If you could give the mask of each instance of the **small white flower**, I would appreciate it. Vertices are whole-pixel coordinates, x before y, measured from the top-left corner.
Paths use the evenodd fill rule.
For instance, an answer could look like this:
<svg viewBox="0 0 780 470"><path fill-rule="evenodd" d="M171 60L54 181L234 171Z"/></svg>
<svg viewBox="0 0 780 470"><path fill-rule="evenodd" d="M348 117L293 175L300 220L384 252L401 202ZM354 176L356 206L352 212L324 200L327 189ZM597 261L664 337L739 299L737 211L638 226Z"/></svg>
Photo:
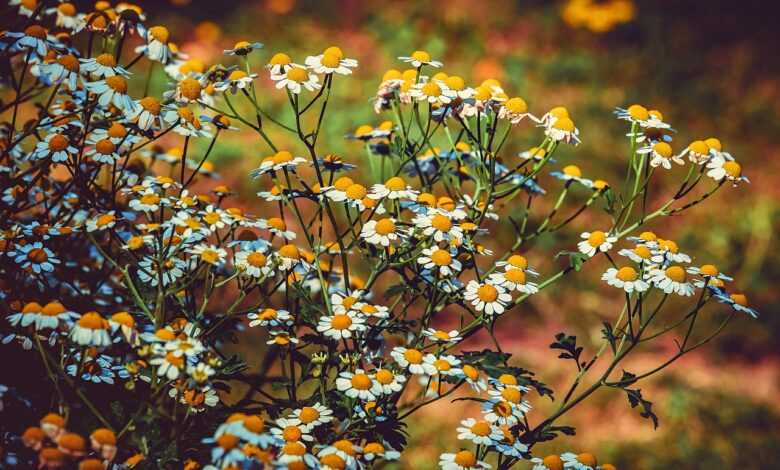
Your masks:
<svg viewBox="0 0 780 470"><path fill-rule="evenodd" d="M578 248L580 252L591 257L600 252L605 252L609 251L617 240L617 237L609 235L602 231L594 231L592 232L583 232L580 237L585 240L578 242Z"/></svg>
<svg viewBox="0 0 780 470"><path fill-rule="evenodd" d="M649 289L649 284L641 279L638 272L632 267L627 266L619 269L612 267L607 270L602 276L601 279L605 281L610 285L622 289L628 293L635 292L643 292Z"/></svg>
<svg viewBox="0 0 780 470"><path fill-rule="evenodd" d="M374 385L372 378L361 369L356 369L354 373L346 372L341 372L336 380L336 386L337 390L343 392L350 398L357 398L366 401L374 401L376 397L373 391Z"/></svg>
<svg viewBox="0 0 780 470"><path fill-rule="evenodd" d="M503 313L506 307L512 300L511 295L507 293L503 287L489 282L480 283L474 280L470 280L466 287L464 299L470 302L478 311L486 313L488 315L497 315Z"/></svg>
<svg viewBox="0 0 780 470"><path fill-rule="evenodd" d="M682 296L692 296L694 292L694 287L690 282L686 282L686 272L681 266L673 265L665 269L658 268L650 270L645 279L662 291L667 294L675 293Z"/></svg>

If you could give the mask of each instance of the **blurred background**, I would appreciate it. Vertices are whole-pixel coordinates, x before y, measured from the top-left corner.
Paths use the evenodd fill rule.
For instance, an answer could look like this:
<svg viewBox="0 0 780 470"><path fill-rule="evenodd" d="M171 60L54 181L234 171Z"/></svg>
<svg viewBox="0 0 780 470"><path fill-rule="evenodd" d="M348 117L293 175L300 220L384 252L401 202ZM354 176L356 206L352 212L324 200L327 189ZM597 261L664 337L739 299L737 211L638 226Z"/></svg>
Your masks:
<svg viewBox="0 0 780 470"><path fill-rule="evenodd" d="M151 23L167 24L182 51L209 64L233 62L221 52L239 40L262 41L266 48L249 56L260 77L261 103L281 113L284 94L274 91L262 66L274 52L288 52L296 62L333 44L361 62L353 77L337 79L326 124L325 149L355 163L364 155L361 145L342 137L364 123L376 125L387 117L374 115L370 101L385 69L404 67L395 57L423 48L445 63L444 70L478 83L487 78L499 79L510 96L523 96L537 116L556 105L566 105L581 131L582 146L562 149L558 155L560 164L577 163L587 175L619 183L626 158L626 126L612 117L612 108L637 102L659 110L678 132L673 145L677 152L693 140L716 136L741 164L752 184L725 188L682 218L667 219L649 228L666 238L672 238L700 264L711 262L730 275L762 314L757 321L740 316L721 337L640 386L662 421L657 430L628 406L624 394L601 391L562 421L582 428L578 436L557 440L539 451L590 451L624 469L777 468L780 457L780 393L778 292L773 289L780 276L780 256L777 242L780 156L780 86L776 48L780 41L775 1L624 0L508 1L454 0L428 2L353 0L327 2L312 0L198 1L138 2L149 11ZM606 266L600 265L568 278L553 289L531 298L502 325L501 339L517 365L538 371L540 380L561 388L571 377L571 371L548 346L559 330L576 335L590 353L599 342L601 321L612 320L624 302L597 279ZM428 407L417 418L422 425L409 426L416 452L408 453L398 468L434 469L440 451L458 449L455 429L459 420L475 413L465 401ZM239 203L252 210L259 186L246 175L268 151L253 133L234 133L220 144L213 160L221 181L239 193ZM573 244L577 233L608 218L596 211L574 223L570 232L546 238L526 254L542 273L556 269L550 254ZM627 370L645 372L675 352L671 337L627 362ZM540 133L529 126L515 132L510 152L538 143ZM718 307L711 308L700 327L713 328L726 312ZM161 93L167 79L157 70L152 90ZM536 397L533 405L544 412L551 404ZM475 340L473 349L490 346Z"/></svg>

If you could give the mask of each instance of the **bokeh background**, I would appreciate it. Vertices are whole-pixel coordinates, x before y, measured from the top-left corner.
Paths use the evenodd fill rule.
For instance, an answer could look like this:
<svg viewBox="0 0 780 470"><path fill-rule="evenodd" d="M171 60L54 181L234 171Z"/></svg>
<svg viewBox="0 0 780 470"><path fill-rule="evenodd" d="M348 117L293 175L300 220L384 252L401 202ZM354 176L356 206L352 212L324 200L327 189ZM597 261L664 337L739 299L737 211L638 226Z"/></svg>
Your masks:
<svg viewBox="0 0 780 470"><path fill-rule="evenodd" d="M554 105L566 105L582 133L582 146L561 150L559 162L579 164L588 175L618 182L626 160L625 125L612 118L612 108L637 102L660 110L677 130L676 151L692 140L716 135L742 165L752 184L725 189L687 215L650 226L662 236L673 239L698 262L713 262L736 278L738 286L762 314L758 321L740 317L721 337L642 385L643 392L653 403L662 423L657 430L629 407L622 393L602 391L563 420L582 429L578 436L555 441L541 451L588 450L624 469L762 469L777 468L780 461L780 393L778 293L774 285L780 278L780 258L777 239L780 155L780 86L777 54L780 32L774 21L780 9L765 1L621 0L511 1L506 0L388 1L360 0L322 1L311 0L201 1L171 0L142 3L155 23L168 24L181 50L210 64L229 60L220 53L239 40L262 41L267 47L250 57L257 72L274 52L286 51L298 61L333 44L361 62L353 77L337 81L326 126L325 149L355 163L363 155L361 146L342 137L362 123L377 124L385 118L375 115L369 102L385 69L403 67L395 58L423 48L445 63L444 70L473 82L497 77L510 95L524 96L532 112L540 114ZM542 381L561 386L572 374L548 347L554 334L565 329L588 348L599 343L601 323L618 313L623 299L599 285L598 276L605 266L593 266L549 291L533 297L502 326L501 340L518 365L538 371ZM409 429L416 451L409 453L398 468L434 469L440 451L457 448L455 428L459 420L473 413L465 401L426 408ZM267 152L255 134L234 133L220 144L212 160L224 183L237 191L242 204L251 210L258 186L246 175ZM573 223L572 232L543 240L527 256L542 272L555 268L549 256L604 216L597 213ZM634 371L647 370L674 352L671 338L631 359L625 368ZM261 73L261 102L276 112L283 112L283 94L274 91L265 73ZM516 133L510 152L537 143L539 133L529 127ZM701 327L713 327L725 312L713 308ZM163 91L165 77L155 71L152 92ZM544 411L549 405L537 398L535 405Z"/></svg>

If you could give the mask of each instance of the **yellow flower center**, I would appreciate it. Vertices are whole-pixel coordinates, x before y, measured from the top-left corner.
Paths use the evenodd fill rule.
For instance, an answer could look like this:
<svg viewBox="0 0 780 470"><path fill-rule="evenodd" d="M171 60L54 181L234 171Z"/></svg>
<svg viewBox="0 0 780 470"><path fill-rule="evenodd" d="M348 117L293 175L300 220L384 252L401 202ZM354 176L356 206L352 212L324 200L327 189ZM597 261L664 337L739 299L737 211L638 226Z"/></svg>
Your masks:
<svg viewBox="0 0 780 470"><path fill-rule="evenodd" d="M692 142L688 147L691 152L698 154L705 155L709 153L709 147L704 141L698 140Z"/></svg>
<svg viewBox="0 0 780 470"><path fill-rule="evenodd" d="M383 385L387 385L391 384L394 380L394 376L392 372L386 369L379 369L376 373L376 378L379 383Z"/></svg>
<svg viewBox="0 0 780 470"><path fill-rule="evenodd" d="M234 50L238 50L246 48L250 46L250 43L247 41L240 41L235 43L233 48Z"/></svg>
<svg viewBox="0 0 780 470"><path fill-rule="evenodd" d="M57 62L71 72L78 72L80 69L80 64L78 60L75 56L71 54L66 54L68 55L63 55L57 59Z"/></svg>
<svg viewBox="0 0 780 470"><path fill-rule="evenodd" d="M526 276L525 272L521 269L517 268L510 268L504 273L504 277L511 282L517 284L521 284L521 285L526 283Z"/></svg>
<svg viewBox="0 0 780 470"><path fill-rule="evenodd" d="M650 115L647 109L643 106L638 104L630 105L627 110L631 118L635 120L641 120L643 121L648 119Z"/></svg>
<svg viewBox="0 0 780 470"><path fill-rule="evenodd" d="M597 465L597 461L596 457L592 454L588 453L582 453L577 455L577 460L581 463L590 467L595 468Z"/></svg>
<svg viewBox="0 0 780 470"><path fill-rule="evenodd" d="M78 323L80 327L88 329L105 329L107 325L107 321L99 314L96 312L87 312L79 318Z"/></svg>
<svg viewBox="0 0 780 470"><path fill-rule="evenodd" d="M620 280L625 282L629 282L634 281L638 278L638 274L634 268L630 267L621 267L616 274L616 277Z"/></svg>
<svg viewBox="0 0 780 470"><path fill-rule="evenodd" d="M403 191L406 187L406 183L402 178L398 177L392 177L385 182L385 187L391 191Z"/></svg>
<svg viewBox="0 0 780 470"><path fill-rule="evenodd" d="M519 403L522 398L522 393L519 389L512 387L507 387L502 390L501 395L505 400L511 403Z"/></svg>
<svg viewBox="0 0 780 470"><path fill-rule="evenodd" d="M414 364L419 364L422 362L423 356L419 350L415 349L409 349L404 352L404 357L409 363Z"/></svg>
<svg viewBox="0 0 780 470"><path fill-rule="evenodd" d="M431 219L431 226L437 230L446 233L450 231L452 227L452 223L449 218L441 214L435 214Z"/></svg>
<svg viewBox="0 0 780 470"><path fill-rule="evenodd" d="M307 424L311 423L319 419L320 415L319 411L315 408L311 407L305 407L300 410L299 417L302 423Z"/></svg>
<svg viewBox="0 0 780 470"><path fill-rule="evenodd" d="M709 264L705 264L700 267L700 273L707 276L716 276L720 273L717 267L713 265Z"/></svg>
<svg viewBox="0 0 780 470"><path fill-rule="evenodd" d="M566 175L572 177L580 178L582 175L582 173L579 167L574 165L569 165L565 167L564 167L562 171L564 175Z"/></svg>
<svg viewBox="0 0 780 470"><path fill-rule="evenodd" d="M320 63L324 66L330 68L337 68L340 64L341 58L333 54L326 53L321 57Z"/></svg>
<svg viewBox="0 0 780 470"><path fill-rule="evenodd" d="M119 123L115 122L108 128L107 135L112 138L118 138L120 139L125 137L127 133L126 127Z"/></svg>
<svg viewBox="0 0 780 470"><path fill-rule="evenodd" d="M279 249L279 253L282 257L296 260L300 258L300 254L299 250L294 244L288 244L283 246Z"/></svg>
<svg viewBox="0 0 780 470"><path fill-rule="evenodd" d="M353 180L350 178L345 176L337 179L334 183L334 188L340 191L346 191L350 186L354 184Z"/></svg>
<svg viewBox="0 0 780 470"><path fill-rule="evenodd" d="M504 107L509 111L513 113L521 114L526 112L528 108L526 102L521 97L515 97L508 100L504 103Z"/></svg>
<svg viewBox="0 0 780 470"><path fill-rule="evenodd" d="M335 46L331 46L329 47L323 51L323 55L331 55L336 57L340 60L344 58L344 56L343 52L339 47Z"/></svg>
<svg viewBox="0 0 780 470"><path fill-rule="evenodd" d="M362 447L365 454L371 454L380 455L384 453L385 449L383 445L377 442L371 442Z"/></svg>
<svg viewBox="0 0 780 470"><path fill-rule="evenodd" d="M720 140L716 138L712 137L710 138L705 139L705 142L709 148L713 149L717 151L721 151L722 149L722 145Z"/></svg>
<svg viewBox="0 0 780 470"><path fill-rule="evenodd" d="M284 53L276 53L271 59L269 63L272 65L288 65L292 63L290 56Z"/></svg>
<svg viewBox="0 0 780 470"><path fill-rule="evenodd" d="M438 266L448 266L452 263L452 258L449 252L445 250L440 249L436 249L431 255L431 261Z"/></svg>
<svg viewBox="0 0 780 470"><path fill-rule="evenodd" d="M346 468L346 463L343 458L334 453L325 455L320 458L320 463L324 466L338 470L342 470Z"/></svg>
<svg viewBox="0 0 780 470"><path fill-rule="evenodd" d="M127 81L122 77L118 75L113 75L115 76L106 77L105 82L107 86L116 92L124 94L127 92Z"/></svg>
<svg viewBox="0 0 780 470"><path fill-rule="evenodd" d="M209 249L205 249L200 255L201 259L205 262L211 264L216 264L219 260L219 254L215 250Z"/></svg>
<svg viewBox="0 0 780 470"><path fill-rule="evenodd" d="M468 365L464 365L462 369L464 373L467 377L473 381L473 380L477 380L479 376L479 370L472 366L467 364Z"/></svg>
<svg viewBox="0 0 780 470"><path fill-rule="evenodd" d="M151 37L156 40L164 44L167 44L169 40L169 32L167 28L163 26L155 26L150 28L149 28L148 32Z"/></svg>
<svg viewBox="0 0 780 470"><path fill-rule="evenodd" d="M748 302L746 296L742 294L735 293L730 295L731 300L735 303L742 306L747 306Z"/></svg>
<svg viewBox="0 0 780 470"><path fill-rule="evenodd" d="M376 233L383 236L389 234L394 233L396 227L394 222L389 218L385 218L377 222L375 229Z"/></svg>
<svg viewBox="0 0 780 470"><path fill-rule="evenodd" d="M181 95L189 100L196 100L200 97L202 88L200 82L193 78L189 77L182 80L178 83L178 87Z"/></svg>
<svg viewBox="0 0 780 470"><path fill-rule="evenodd" d="M657 155L667 159L671 157L673 152L671 147L668 143L664 142L658 142L652 146L653 150Z"/></svg>
<svg viewBox="0 0 780 470"><path fill-rule="evenodd" d="M48 257L46 253L43 249L39 248L34 248L28 252L27 255L28 260L34 263L42 263L47 261Z"/></svg>
<svg viewBox="0 0 780 470"><path fill-rule="evenodd" d="M360 200L366 197L367 191L365 187L359 184L352 184L346 189L345 193L348 198L354 200Z"/></svg>
<svg viewBox="0 0 780 470"><path fill-rule="evenodd" d="M458 466L469 468L475 466L477 462L476 457L471 451L467 450L463 450L455 454L454 461Z"/></svg>
<svg viewBox="0 0 780 470"><path fill-rule="evenodd" d="M557 119L553 125L554 128L565 132L572 132L575 130L575 126L573 122L570 118L566 117L562 117Z"/></svg>
<svg viewBox="0 0 780 470"><path fill-rule="evenodd" d="M288 442L283 446L282 453L286 455L301 456L305 454L306 448L302 443L295 441L291 441L293 442Z"/></svg>
<svg viewBox="0 0 780 470"><path fill-rule="evenodd" d="M436 359L433 364L436 369L440 371L449 371L452 367L452 366L449 361L448 361L444 359Z"/></svg>
<svg viewBox="0 0 780 470"><path fill-rule="evenodd" d="M451 89L455 91L460 91L465 89L465 82L462 77L453 75L448 77L444 80L446 85Z"/></svg>
<svg viewBox="0 0 780 470"><path fill-rule="evenodd" d="M345 314L338 314L333 316L331 323L332 328L338 330L345 330L349 328L352 324L352 320L350 316Z"/></svg>
<svg viewBox="0 0 780 470"><path fill-rule="evenodd" d="M474 435L483 437L488 436L491 432L491 426L487 421L481 420L478 421L470 427L470 430Z"/></svg>
<svg viewBox="0 0 780 470"><path fill-rule="evenodd" d="M442 93L441 87L433 82L429 82L422 86L422 93L427 96L436 97L440 96Z"/></svg>
<svg viewBox="0 0 780 470"><path fill-rule="evenodd" d="M734 161L727 161L723 164L723 168L727 175L732 178L739 178L741 175L741 165Z"/></svg>
<svg viewBox="0 0 780 470"><path fill-rule="evenodd" d="M605 233L602 231L593 231L589 236L587 240L589 245L597 248L606 242L607 238Z"/></svg>
<svg viewBox="0 0 780 470"><path fill-rule="evenodd" d="M666 276L673 281L680 283L685 281L686 275L685 271L682 267L678 266L671 266L665 270Z"/></svg>
<svg viewBox="0 0 780 470"><path fill-rule="evenodd" d="M431 61L431 57L429 53L425 51L419 50L412 52L411 58L417 61L422 62L429 62Z"/></svg>
<svg viewBox="0 0 780 470"><path fill-rule="evenodd" d="M101 154L106 155L110 155L115 151L116 147L114 143L109 139L102 139L96 143L96 150Z"/></svg>
<svg viewBox="0 0 780 470"><path fill-rule="evenodd" d="M25 35L36 38L42 40L46 39L46 35L47 35L46 31L42 26L38 25L31 25L25 29Z"/></svg>
<svg viewBox="0 0 780 470"><path fill-rule="evenodd" d="M116 219L114 215L109 213L110 214L104 214L98 217L96 221L96 225L102 227L108 225L116 220Z"/></svg>
<svg viewBox="0 0 780 470"><path fill-rule="evenodd" d="M308 80L309 76L308 72L304 69L299 67L292 67L287 73L287 77L288 79L298 83L301 83Z"/></svg>
<svg viewBox="0 0 780 470"><path fill-rule="evenodd" d="M368 390L372 384L371 380L367 375L362 373L354 374L351 380L351 384L354 389L359 390Z"/></svg>
<svg viewBox="0 0 780 470"><path fill-rule="evenodd" d="M66 311L64 306L59 302L55 301L47 304L42 308L41 313L46 316L56 316Z"/></svg>
<svg viewBox="0 0 780 470"><path fill-rule="evenodd" d="M479 287L477 291L477 295L480 300L484 302L491 302L495 301L498 297L498 293L497 289L493 286L489 284L484 284Z"/></svg>
<svg viewBox="0 0 780 470"><path fill-rule="evenodd" d="M65 16L71 17L75 15L76 13L76 7L71 3L67 2L59 5L57 9L59 13Z"/></svg>
<svg viewBox="0 0 780 470"><path fill-rule="evenodd" d="M56 134L49 140L48 147L50 151L54 152L61 151L67 148L69 144L68 138L60 134Z"/></svg>
<svg viewBox="0 0 780 470"><path fill-rule="evenodd" d="M300 440L302 433L300 429L297 426L291 425L285 427L282 432L283 439L287 442L296 442Z"/></svg>
<svg viewBox="0 0 780 470"><path fill-rule="evenodd" d="M242 79L247 77L248 76L246 72L242 70L236 70L232 72L231 73L228 78L229 80L234 81Z"/></svg>
<svg viewBox="0 0 780 470"><path fill-rule="evenodd" d="M542 463L550 470L563 470L563 462L559 456L555 455L551 455L544 458Z"/></svg>
<svg viewBox="0 0 780 470"><path fill-rule="evenodd" d="M153 193L149 193L151 194L147 194L143 195L140 199L140 202L145 205L156 205L160 200L159 196Z"/></svg>
<svg viewBox="0 0 780 470"><path fill-rule="evenodd" d="M513 385L511 386L518 385L518 383L516 377L512 375L508 374L501 374L498 380L501 384L506 385Z"/></svg>

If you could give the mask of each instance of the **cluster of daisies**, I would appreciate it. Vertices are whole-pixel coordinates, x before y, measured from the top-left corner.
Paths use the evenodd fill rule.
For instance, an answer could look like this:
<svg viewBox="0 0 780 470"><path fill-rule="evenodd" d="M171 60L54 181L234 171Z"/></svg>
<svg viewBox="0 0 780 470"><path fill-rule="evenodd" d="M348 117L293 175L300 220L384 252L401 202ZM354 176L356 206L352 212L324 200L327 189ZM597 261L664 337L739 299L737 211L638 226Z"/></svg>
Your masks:
<svg viewBox="0 0 780 470"><path fill-rule="evenodd" d="M486 368L478 357L458 351L461 343L540 288L519 244L498 256L482 242L490 235L485 225L501 223L498 202L525 192L530 199L546 193L537 180L559 144L579 144L579 132L566 107L557 107L536 117L522 98L509 96L496 79L471 87L460 76L423 72L443 66L423 50L400 59L412 68L386 72L375 97L374 110L402 116L402 106L414 109L422 139L410 138L409 118L361 126L346 137L366 144L375 185L344 175L358 166L315 150L316 136L295 125L309 152L270 146L250 175L265 188L256 195L267 203L262 218L230 204L231 189L219 184L208 194L195 192L191 184L219 177L208 157L220 133L234 130L232 120L247 123L229 101L235 95L258 107L256 82L246 57L264 46L259 42L239 41L225 55L244 59L244 66L208 65L179 51L165 26L147 26L144 12L133 4L98 1L90 13L79 13L72 3L10 0L24 21L0 36L0 51L31 84L15 88L17 102L39 95L48 100L34 119L18 130L16 119L2 126L0 256L7 275L0 294L9 331L1 340L38 352L58 392L58 376L79 395L79 406L61 408L92 414L107 425L85 438L67 431L65 417L50 413L20 437L43 469L75 465L84 470L130 466L168 451L167 442L148 442L135 416L119 418L97 410L106 395L147 402L143 425L174 437L193 455L183 468L282 468L357 469L398 459L404 446L403 421L416 404L443 398L466 384L481 398L481 417L462 420L457 437L475 449L440 455L444 470L485 470L487 457L530 462L535 470L611 470L587 453L534 458L527 415L534 383L505 365ZM744 295L727 292L728 277L709 264L694 268L673 242L645 232L617 254L629 260L606 271L604 281L631 294L651 289L686 296L705 288L717 300L755 316ZM651 170L689 161L718 183L743 181L740 167L715 138L695 142L677 155L671 150L671 129L659 112L636 105L616 112L630 123L635 156ZM335 76L351 74L358 62L333 45L298 64L285 52L272 55L265 68L276 88L285 92L299 117L332 85ZM256 378L225 345L240 334L261 332L268 347ZM135 65L143 58L161 65L171 84L161 96L133 96ZM521 123L533 123L545 140L510 160L497 157L506 139L496 135ZM587 257L609 253L619 237L611 231L584 232L578 249ZM609 193L608 182L583 178L580 168L570 164L551 176L592 190L590 202ZM248 387L247 397L227 406L225 392L238 382ZM143 449L116 447L126 431ZM397 274L401 283L376 296L386 278ZM75 47L77 34L94 39L85 53ZM432 137L444 122L449 142ZM165 135L184 144L162 146L156 142ZM199 138L208 150L199 156L191 143ZM300 108L299 94L312 93L312 102ZM123 46L131 45L136 58L122 58ZM457 330L443 314L461 315Z"/></svg>
<svg viewBox="0 0 780 470"><path fill-rule="evenodd" d="M118 448L118 440L115 432L105 427L94 429L86 439L80 434L69 430L67 426L68 420L62 414L50 413L41 418L37 426L28 427L21 435L21 443L28 449L37 453L38 457L38 468L78 468L78 470L105 470L110 463L114 461ZM142 458L139 454L128 459L127 464L135 464Z"/></svg>

